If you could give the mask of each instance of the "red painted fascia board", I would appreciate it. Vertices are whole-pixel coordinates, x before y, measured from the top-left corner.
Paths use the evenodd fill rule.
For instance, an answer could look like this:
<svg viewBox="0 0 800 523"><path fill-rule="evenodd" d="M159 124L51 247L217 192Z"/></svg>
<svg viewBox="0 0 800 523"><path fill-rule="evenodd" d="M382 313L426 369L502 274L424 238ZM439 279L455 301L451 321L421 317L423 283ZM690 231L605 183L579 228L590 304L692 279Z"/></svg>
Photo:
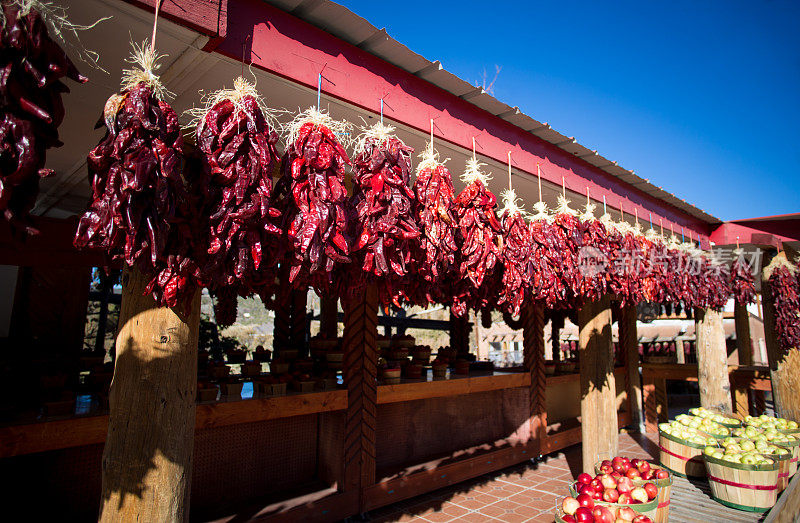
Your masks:
<svg viewBox="0 0 800 523"><path fill-rule="evenodd" d="M710 235L710 240L717 245L735 245L737 242L743 245L748 244L777 248L779 243L798 240L795 238L775 234L769 230L756 227L751 227L732 222L727 222L717 227Z"/></svg>
<svg viewBox="0 0 800 523"><path fill-rule="evenodd" d="M199 32L211 38L203 50L212 51L225 37L228 24L227 17L228 0L162 0L159 16ZM150 12L154 12L157 0L122 0L125 2L137 6Z"/></svg>

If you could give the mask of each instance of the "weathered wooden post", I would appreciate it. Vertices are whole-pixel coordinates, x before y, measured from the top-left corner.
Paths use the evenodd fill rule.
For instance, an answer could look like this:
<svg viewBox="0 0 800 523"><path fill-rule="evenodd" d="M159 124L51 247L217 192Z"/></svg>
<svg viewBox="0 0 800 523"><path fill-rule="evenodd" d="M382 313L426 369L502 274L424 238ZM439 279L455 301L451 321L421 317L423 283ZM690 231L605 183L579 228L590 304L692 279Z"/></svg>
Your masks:
<svg viewBox="0 0 800 523"><path fill-rule="evenodd" d="M753 354L750 327L749 314L746 304L742 304L737 301L734 305L734 314L737 343L737 348L739 365L746 366L751 366L753 363Z"/></svg>
<svg viewBox="0 0 800 523"><path fill-rule="evenodd" d="M586 302L578 312L580 355L581 402L583 471L592 474L595 461L601 457L614 457L618 451L618 422L616 404L616 390L614 374L614 358L612 338L610 298L607 296L598 301Z"/></svg>
<svg viewBox="0 0 800 523"><path fill-rule="evenodd" d="M794 347L782 347L776 331L774 295L768 279L772 272L769 268L781 265L788 265L785 251L777 254L768 267L764 270L764 279L762 283L765 339L770 370L774 403L777 416L800 422L800 348Z"/></svg>
<svg viewBox="0 0 800 523"><path fill-rule="evenodd" d="M525 370L530 373L531 383L529 390L530 406L530 438L535 441L536 454L541 454L547 435L546 388L546 379L544 367L544 352L545 346L544 335L545 317L543 304L531 303L524 307L522 312L523 328L523 354Z"/></svg>
<svg viewBox="0 0 800 523"><path fill-rule="evenodd" d="M639 369L640 359L638 349L637 318L637 313L635 305L627 305L620 308L619 325L619 338L621 347L625 356L628 404L633 426L644 432L642 396L642 387Z"/></svg>
<svg viewBox="0 0 800 523"><path fill-rule="evenodd" d="M323 296L321 299L320 326L320 331L326 338L336 338L338 334L338 301L336 297Z"/></svg>
<svg viewBox="0 0 800 523"><path fill-rule="evenodd" d="M199 331L200 293L198 289L192 298L188 317L182 310L158 307L152 296L143 294L149 278L135 269L126 269L123 274L123 288L114 377L111 385L108 434L103 455L101 521L188 521L192 454L195 424L195 402L197 379L197 347Z"/></svg>
<svg viewBox="0 0 800 523"><path fill-rule="evenodd" d="M361 497L365 488L375 483L376 454L375 445L376 412L377 396L377 335L378 321L377 317L378 305L377 288L370 284L359 297L343 298L344 314L344 382L348 392L348 407L346 413L344 443L344 491L359 491L359 506L364 507L364 501Z"/></svg>
<svg viewBox="0 0 800 523"><path fill-rule="evenodd" d="M698 382L700 394L700 402L702 407L728 413L732 413L731 392L727 363L727 353L721 312L710 309L695 309L696 327L696 350L698 366Z"/></svg>

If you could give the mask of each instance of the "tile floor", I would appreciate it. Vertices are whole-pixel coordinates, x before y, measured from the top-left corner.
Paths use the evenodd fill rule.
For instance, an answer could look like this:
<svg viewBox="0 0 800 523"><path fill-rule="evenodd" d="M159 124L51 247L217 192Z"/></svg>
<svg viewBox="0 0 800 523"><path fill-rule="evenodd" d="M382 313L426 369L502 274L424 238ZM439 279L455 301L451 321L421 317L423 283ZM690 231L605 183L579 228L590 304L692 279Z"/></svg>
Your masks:
<svg viewBox="0 0 800 523"><path fill-rule="evenodd" d="M492 522L499 521L512 523L531 522L552 522L556 502L568 494L568 485L579 472L581 461L581 450L579 444L547 456L539 463L529 462L512 467L421 496L378 509L367 514L369 522ZM652 458L655 454L653 441L639 434L620 434L619 453L632 458Z"/></svg>

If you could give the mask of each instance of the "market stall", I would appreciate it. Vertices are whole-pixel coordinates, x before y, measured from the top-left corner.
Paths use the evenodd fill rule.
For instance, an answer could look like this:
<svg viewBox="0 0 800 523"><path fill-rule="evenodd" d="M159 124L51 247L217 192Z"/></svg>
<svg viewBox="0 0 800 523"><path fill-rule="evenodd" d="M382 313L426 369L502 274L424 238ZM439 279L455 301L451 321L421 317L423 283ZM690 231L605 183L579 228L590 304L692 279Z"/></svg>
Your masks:
<svg viewBox="0 0 800 523"><path fill-rule="evenodd" d="M729 379L719 312L733 295L741 304L752 300L752 274L736 269L721 271L706 247L717 220L485 93L405 48L342 7L326 1L310 6L240 0L194 3L189 10L168 1L94 1L71 7L70 16L88 18L107 12L115 17L81 36L82 47L100 49L111 80L93 68L80 92L65 96L64 147L47 150L47 163L57 174L19 190L29 205L12 208L0 230L0 263L8 267L9 311L4 368L19 381L22 369L34 369L39 382L34 401L10 402L0 425L0 470L18 480L12 490L22 512L34 491L76 518L188 519L233 517L331 521L357 514L580 443L587 470L599 455L616 456L618 428L641 422L642 392L649 423L655 376L646 364L640 383L636 307L640 302L681 303L698 317L697 375L703 406L731 411ZM205 287L214 301L217 325L235 322L237 296L257 295L275 315L273 345L251 352L230 350L222 358L199 350L201 293ZM120 277L119 327L113 351L81 349L91 270L100 266ZM435 305L450 308L449 345L432 350L405 336L379 338L377 311ZM523 366L500 370L470 354L470 316L490 323L493 309L523 333ZM571 360L546 363L544 329L548 315L555 333L563 316L573 317L580 333ZM310 338L307 303L312 291L322 300L320 336ZM128 49L108 36L130 29L138 61L123 73ZM773 293L771 313L785 334L787 294ZM611 321L620 322L618 358L612 342ZM156 51L173 56L161 71L154 66ZM102 109L104 133L89 133ZM109 301L110 280L100 285L103 304ZM789 285L785 271L777 268L775 284ZM48 356L40 360L23 352L26 347Z"/></svg>

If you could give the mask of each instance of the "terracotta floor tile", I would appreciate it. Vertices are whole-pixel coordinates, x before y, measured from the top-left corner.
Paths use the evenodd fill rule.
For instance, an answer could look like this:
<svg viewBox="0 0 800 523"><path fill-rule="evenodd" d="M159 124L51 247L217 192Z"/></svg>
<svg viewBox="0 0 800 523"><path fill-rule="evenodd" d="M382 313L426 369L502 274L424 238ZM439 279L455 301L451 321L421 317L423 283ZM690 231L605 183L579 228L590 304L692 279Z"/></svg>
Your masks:
<svg viewBox="0 0 800 523"><path fill-rule="evenodd" d="M498 507L494 505L490 505L479 510L478 512L485 515L496 518L500 516L506 514L505 509Z"/></svg>
<svg viewBox="0 0 800 523"><path fill-rule="evenodd" d="M423 517L427 521L437 523L444 523L452 521L456 517L451 515L444 512L432 512L434 513L427 514Z"/></svg>
<svg viewBox="0 0 800 523"><path fill-rule="evenodd" d="M528 490L524 490L509 497L508 500L514 502L519 503L523 505L533 500Z"/></svg>
<svg viewBox="0 0 800 523"><path fill-rule="evenodd" d="M490 505L497 501L497 498L492 498L491 501L484 500L478 499L474 499L464 500L458 503L458 505L464 508L471 510L477 510Z"/></svg>
<svg viewBox="0 0 800 523"><path fill-rule="evenodd" d="M522 523L530 518L521 515L514 512L508 512L504 514L496 517L497 520L509 523Z"/></svg>
<svg viewBox="0 0 800 523"><path fill-rule="evenodd" d="M454 522L467 523L485 523L489 521L498 521L493 518L484 514L479 513L475 512L472 512L454 520Z"/></svg>
<svg viewBox="0 0 800 523"><path fill-rule="evenodd" d="M526 523L554 523L555 519L552 513L547 512L543 512L536 516L535 516L530 519L528 519Z"/></svg>

